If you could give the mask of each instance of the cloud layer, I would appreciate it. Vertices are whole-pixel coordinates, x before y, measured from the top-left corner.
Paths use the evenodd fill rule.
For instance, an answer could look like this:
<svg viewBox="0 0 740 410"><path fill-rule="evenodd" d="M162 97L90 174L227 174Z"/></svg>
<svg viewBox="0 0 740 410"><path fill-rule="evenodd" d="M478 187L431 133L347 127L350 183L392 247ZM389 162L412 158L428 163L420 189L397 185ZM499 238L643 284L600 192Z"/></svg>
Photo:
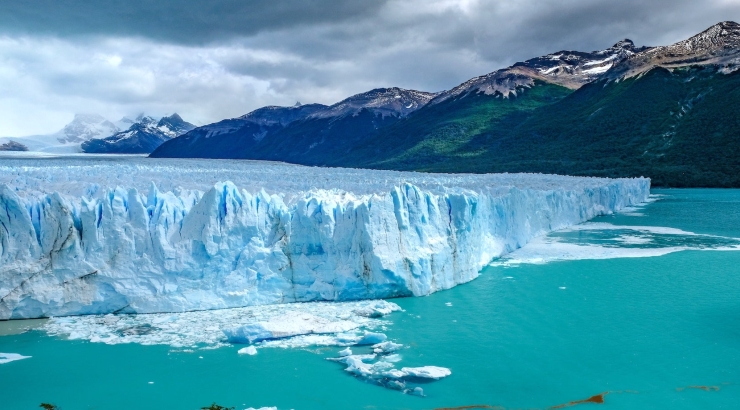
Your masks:
<svg viewBox="0 0 740 410"><path fill-rule="evenodd" d="M471 78L528 58L564 49L601 50L626 37L641 45L667 44L686 38L722 20L740 20L740 0L675 1L539 0L496 1L460 0L314 1L294 0L210 1L197 4L191 1L160 0L156 2L140 0L95 1L69 0L31 0L27 2L0 2L0 135L13 136L53 132L69 122L75 112L97 112L113 120L141 112L162 116L176 111L189 121L202 124L240 115L264 105L291 105L298 101L330 104L355 93L378 87L395 86L431 91L445 90Z"/></svg>

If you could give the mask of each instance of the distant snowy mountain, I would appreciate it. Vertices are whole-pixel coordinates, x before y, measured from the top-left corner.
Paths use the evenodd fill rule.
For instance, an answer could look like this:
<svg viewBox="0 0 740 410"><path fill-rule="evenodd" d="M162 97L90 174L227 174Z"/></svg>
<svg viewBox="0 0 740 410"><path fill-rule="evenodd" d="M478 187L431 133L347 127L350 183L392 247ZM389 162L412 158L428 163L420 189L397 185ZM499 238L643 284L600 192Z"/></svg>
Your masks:
<svg viewBox="0 0 740 410"><path fill-rule="evenodd" d="M488 95L500 94L504 97L516 95L518 87L531 87L538 80L563 86L572 89L576 89L596 79L615 65L635 54L651 48L648 47L636 47L631 40L625 39L604 50L590 52L568 51L561 51L517 63L507 68L501 69L482 76L473 78L448 91L442 92L432 100L431 104L436 104L453 98L480 93Z"/></svg>
<svg viewBox="0 0 740 410"><path fill-rule="evenodd" d="M52 134L17 137L6 137L0 138L0 146L5 146L5 150L11 149L16 150L21 146L25 147L27 151L51 153L114 152L124 153L132 150L138 153L149 153L160 144L165 141L180 135L196 127L185 121L177 114L157 120L141 113L135 120L125 117L114 123L97 114L76 114L73 120L58 132Z"/></svg>
<svg viewBox="0 0 740 410"><path fill-rule="evenodd" d="M655 47L629 56L618 63L604 76L611 79L630 77L644 73L657 66L668 68L673 68L691 65L717 65L723 67L723 72L728 73L740 69L740 24L730 21L726 21L714 25L706 30L688 39L666 46Z"/></svg>
<svg viewBox="0 0 740 410"><path fill-rule="evenodd" d="M58 141L63 144L76 143L80 143L95 138L102 138L113 134L119 130L114 124L98 114L76 114L72 122L68 124L58 133Z"/></svg>
<svg viewBox="0 0 740 410"><path fill-rule="evenodd" d="M195 128L195 126L183 120L177 113L170 116L162 118L158 121L152 117L140 115L128 129L114 134L106 138L95 138L84 142L80 145L84 153L150 153L164 142L183 134Z"/></svg>
<svg viewBox="0 0 740 410"><path fill-rule="evenodd" d="M55 153L72 153L81 152L80 145L83 142L95 138L105 138L121 130L116 125L97 114L76 114L73 120L61 130L53 134L16 137L10 137L0 138L0 144L12 141L23 145L27 147L29 151L37 151Z"/></svg>

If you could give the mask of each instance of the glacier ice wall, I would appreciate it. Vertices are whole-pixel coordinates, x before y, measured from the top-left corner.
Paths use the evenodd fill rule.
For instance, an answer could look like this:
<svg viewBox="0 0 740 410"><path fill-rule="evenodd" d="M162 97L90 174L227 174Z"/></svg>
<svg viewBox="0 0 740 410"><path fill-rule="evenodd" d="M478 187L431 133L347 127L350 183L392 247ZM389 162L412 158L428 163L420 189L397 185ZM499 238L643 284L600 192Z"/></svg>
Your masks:
<svg viewBox="0 0 740 410"><path fill-rule="evenodd" d="M0 319L125 312L136 313L172 312L322 300L347 300L427 295L474 279L488 262L527 243L530 239L648 199L650 179L601 179L518 174L493 176L446 176L285 166L274 168L273 182L243 163L217 175L208 175L207 164L194 168L168 162L169 172L157 171L157 180L143 181L152 166L112 162L84 172L49 162L34 167L0 166ZM305 178L302 191L293 186L269 194L265 189L287 183L283 179L300 174ZM154 182L165 185L174 180L189 181L188 189L158 190ZM320 180L344 189L325 189L310 182ZM370 188L361 181L384 179L385 183ZM238 181L208 184L209 178Z"/></svg>

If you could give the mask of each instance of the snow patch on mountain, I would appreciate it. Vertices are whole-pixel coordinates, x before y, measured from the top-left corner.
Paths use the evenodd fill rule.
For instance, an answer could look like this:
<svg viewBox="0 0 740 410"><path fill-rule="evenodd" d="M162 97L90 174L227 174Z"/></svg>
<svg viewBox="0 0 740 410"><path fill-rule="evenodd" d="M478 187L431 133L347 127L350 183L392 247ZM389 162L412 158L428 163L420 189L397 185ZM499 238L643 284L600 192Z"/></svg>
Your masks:
<svg viewBox="0 0 740 410"><path fill-rule="evenodd" d="M602 74L610 69L616 63L648 48L646 47L636 47L631 40L625 39L604 50L590 52L568 51L562 51L531 59L485 75L473 78L448 91L442 92L432 100L430 104L436 104L450 99L461 98L470 94L500 95L504 98L517 95L518 89L534 87L536 80L552 83L575 89L598 78Z"/></svg>
<svg viewBox="0 0 740 410"><path fill-rule="evenodd" d="M310 115L309 118L329 118L355 114L364 109L371 110L374 114L385 116L390 115L403 117L427 104L427 103L438 94L434 93L403 89L396 87L390 88L380 88L352 96L333 105L318 111Z"/></svg>
<svg viewBox="0 0 740 410"><path fill-rule="evenodd" d="M692 65L717 65L721 67L722 72L730 73L736 71L740 63L740 24L732 21L726 21L714 25L702 32L685 40L680 41L671 45L652 48L635 54L622 61L606 74L606 78L613 79L627 78L642 74L655 67L675 68Z"/></svg>
<svg viewBox="0 0 740 410"><path fill-rule="evenodd" d="M149 116L140 115L131 127L124 131L116 133L109 137L100 139L95 138L81 143L82 150L87 153L127 153L131 154L150 153L164 142L183 134L195 128L195 126L183 120L177 113L157 120Z"/></svg>

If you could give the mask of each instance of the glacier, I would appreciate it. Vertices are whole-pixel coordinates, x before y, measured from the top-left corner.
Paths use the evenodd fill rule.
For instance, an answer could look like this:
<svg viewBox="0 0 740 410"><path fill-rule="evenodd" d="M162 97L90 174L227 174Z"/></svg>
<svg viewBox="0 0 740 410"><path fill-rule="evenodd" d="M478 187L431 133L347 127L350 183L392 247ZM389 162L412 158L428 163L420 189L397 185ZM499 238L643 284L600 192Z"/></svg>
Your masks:
<svg viewBox="0 0 740 410"><path fill-rule="evenodd" d="M311 301L338 301L427 295L474 279L485 264L526 244L532 239L648 200L650 179L610 179L531 174L442 174L308 167L258 161L188 160L93 156L89 158L22 158L14 156L0 160L0 319L12 319L91 314L177 312Z"/></svg>

